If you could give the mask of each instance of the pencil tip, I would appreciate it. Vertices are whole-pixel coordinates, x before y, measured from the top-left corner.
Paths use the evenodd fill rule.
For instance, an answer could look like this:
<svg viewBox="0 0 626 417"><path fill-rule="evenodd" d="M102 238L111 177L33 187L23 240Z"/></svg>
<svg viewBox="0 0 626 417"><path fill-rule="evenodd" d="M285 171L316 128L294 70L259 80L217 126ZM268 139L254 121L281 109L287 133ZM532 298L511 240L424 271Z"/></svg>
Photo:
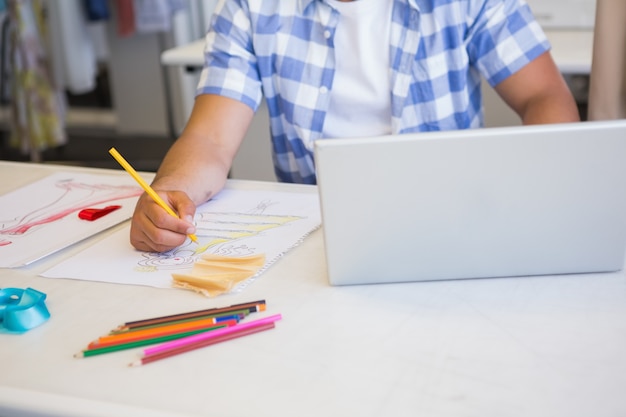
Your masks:
<svg viewBox="0 0 626 417"><path fill-rule="evenodd" d="M81 352L74 354L74 357L77 358L82 358L84 357L84 353L82 352Z"/></svg>
<svg viewBox="0 0 626 417"><path fill-rule="evenodd" d="M141 366L141 361L134 361L130 363L127 365L130 367L136 367Z"/></svg>

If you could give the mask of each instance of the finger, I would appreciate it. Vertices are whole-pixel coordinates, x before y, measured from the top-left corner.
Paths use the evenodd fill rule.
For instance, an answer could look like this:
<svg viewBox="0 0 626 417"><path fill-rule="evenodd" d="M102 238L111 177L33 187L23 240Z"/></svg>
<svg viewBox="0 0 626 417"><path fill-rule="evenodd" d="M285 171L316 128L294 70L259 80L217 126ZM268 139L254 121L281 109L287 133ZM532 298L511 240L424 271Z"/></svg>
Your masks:
<svg viewBox="0 0 626 417"><path fill-rule="evenodd" d="M131 243L136 249L144 251L165 252L173 249L182 245L186 239L186 235L181 234L162 229L155 228L152 224L148 227L142 227L137 223L132 223L130 237Z"/></svg>
<svg viewBox="0 0 626 417"><path fill-rule="evenodd" d="M189 227L188 223L183 221L168 214L159 208L154 208L145 212L145 216L146 220L139 223L141 233L156 247L166 247L171 248L179 246L187 239L187 231Z"/></svg>
<svg viewBox="0 0 626 417"><path fill-rule="evenodd" d="M192 200L188 196L185 192L176 191L174 192L168 193L169 200L172 206L179 216L179 218L187 222L190 226L194 226L194 231L188 231L189 234L195 232L195 226L193 220L195 215L196 207Z"/></svg>
<svg viewBox="0 0 626 417"><path fill-rule="evenodd" d="M149 198L142 197L138 203L132 218L130 236L132 245L140 250L148 250L161 252L172 249L179 246L184 243L189 227L188 223L170 215L166 212Z"/></svg>

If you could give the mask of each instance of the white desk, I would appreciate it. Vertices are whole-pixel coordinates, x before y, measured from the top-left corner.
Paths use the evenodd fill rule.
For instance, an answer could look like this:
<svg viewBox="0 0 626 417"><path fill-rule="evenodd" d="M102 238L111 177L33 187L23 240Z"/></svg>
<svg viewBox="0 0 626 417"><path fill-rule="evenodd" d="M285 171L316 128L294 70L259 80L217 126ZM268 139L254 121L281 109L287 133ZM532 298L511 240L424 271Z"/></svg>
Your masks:
<svg viewBox="0 0 626 417"><path fill-rule="evenodd" d="M327 283L321 231L316 231L241 293L208 299L188 291L44 278L36 275L88 245L96 244L101 235L30 267L0 270L0 286L31 287L47 293L51 321L22 335L0 334L0 417L25 416L130 416L311 417L315 416L550 417L626 416L626 282L623 273L342 287L330 287ZM137 350L129 350L83 359L72 358L88 342L125 321L260 299L267 299L267 314L283 313L276 329L184 354L138 368L127 368ZM1 193L55 171L72 168L0 162ZM231 182L236 187L291 189L286 185L273 183Z"/></svg>
<svg viewBox="0 0 626 417"><path fill-rule="evenodd" d="M593 44L593 31L589 30L548 30L546 33L552 45L552 54L554 59L561 71L566 74L590 74ZM161 63L165 65L195 67L201 67L204 62L203 53L204 43L204 39L200 39L189 44L166 50L161 54Z"/></svg>

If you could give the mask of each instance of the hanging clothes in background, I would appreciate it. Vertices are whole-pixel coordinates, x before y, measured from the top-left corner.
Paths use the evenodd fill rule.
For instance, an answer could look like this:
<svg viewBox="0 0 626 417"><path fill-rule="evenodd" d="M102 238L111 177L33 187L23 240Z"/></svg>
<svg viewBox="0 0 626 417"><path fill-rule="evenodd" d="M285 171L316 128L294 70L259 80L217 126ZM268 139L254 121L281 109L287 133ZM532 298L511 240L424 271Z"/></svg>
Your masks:
<svg viewBox="0 0 626 417"><path fill-rule="evenodd" d="M50 66L49 56L44 40L48 36L43 7L44 0L8 0L7 5L10 22L11 92L11 113L10 124L11 128L10 145L21 150L23 154L30 154L32 161L41 161L40 151L53 147L65 144L67 139L65 131L65 105L63 92L55 88Z"/></svg>
<svg viewBox="0 0 626 417"><path fill-rule="evenodd" d="M10 78L9 80L10 68L9 41L9 32L8 32L10 21L8 17L5 0L0 0L0 104L5 105L10 102Z"/></svg>
<svg viewBox="0 0 626 417"><path fill-rule="evenodd" d="M117 14L117 32L120 37L127 37L133 35L135 32L135 16L134 11L133 0L115 0L115 7Z"/></svg>
<svg viewBox="0 0 626 417"><path fill-rule="evenodd" d="M135 25L137 33L144 33L165 32L170 31L172 24L172 17L178 10L182 10L187 5L181 0L134 0L135 16Z"/></svg>
<svg viewBox="0 0 626 417"><path fill-rule="evenodd" d="M110 17L110 13L109 9L108 0L84 0L84 4L88 20L91 21L95 21L108 20Z"/></svg>
<svg viewBox="0 0 626 417"><path fill-rule="evenodd" d="M65 0L61 1L46 1L47 15L50 31L50 46L55 84L74 94L83 94L94 90L98 71L96 54L92 37L87 25L82 0Z"/></svg>
<svg viewBox="0 0 626 417"><path fill-rule="evenodd" d="M116 0L115 5L117 12L118 25L117 30L118 35L124 37L130 36L136 33L140 34L170 31L172 26L172 17L177 11L185 9L188 5L187 0Z"/></svg>

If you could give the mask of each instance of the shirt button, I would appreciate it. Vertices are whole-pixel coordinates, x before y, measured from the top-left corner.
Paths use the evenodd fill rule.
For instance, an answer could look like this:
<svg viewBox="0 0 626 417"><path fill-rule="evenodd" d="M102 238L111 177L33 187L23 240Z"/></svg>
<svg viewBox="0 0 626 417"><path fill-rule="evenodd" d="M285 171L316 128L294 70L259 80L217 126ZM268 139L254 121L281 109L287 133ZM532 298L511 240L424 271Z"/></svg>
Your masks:
<svg viewBox="0 0 626 417"><path fill-rule="evenodd" d="M331 32L329 30L325 30L327 31L324 31L324 36L327 40L328 39L331 37Z"/></svg>
<svg viewBox="0 0 626 417"><path fill-rule="evenodd" d="M328 93L328 88L326 86L322 86L319 88L319 92L322 94L324 94Z"/></svg>

